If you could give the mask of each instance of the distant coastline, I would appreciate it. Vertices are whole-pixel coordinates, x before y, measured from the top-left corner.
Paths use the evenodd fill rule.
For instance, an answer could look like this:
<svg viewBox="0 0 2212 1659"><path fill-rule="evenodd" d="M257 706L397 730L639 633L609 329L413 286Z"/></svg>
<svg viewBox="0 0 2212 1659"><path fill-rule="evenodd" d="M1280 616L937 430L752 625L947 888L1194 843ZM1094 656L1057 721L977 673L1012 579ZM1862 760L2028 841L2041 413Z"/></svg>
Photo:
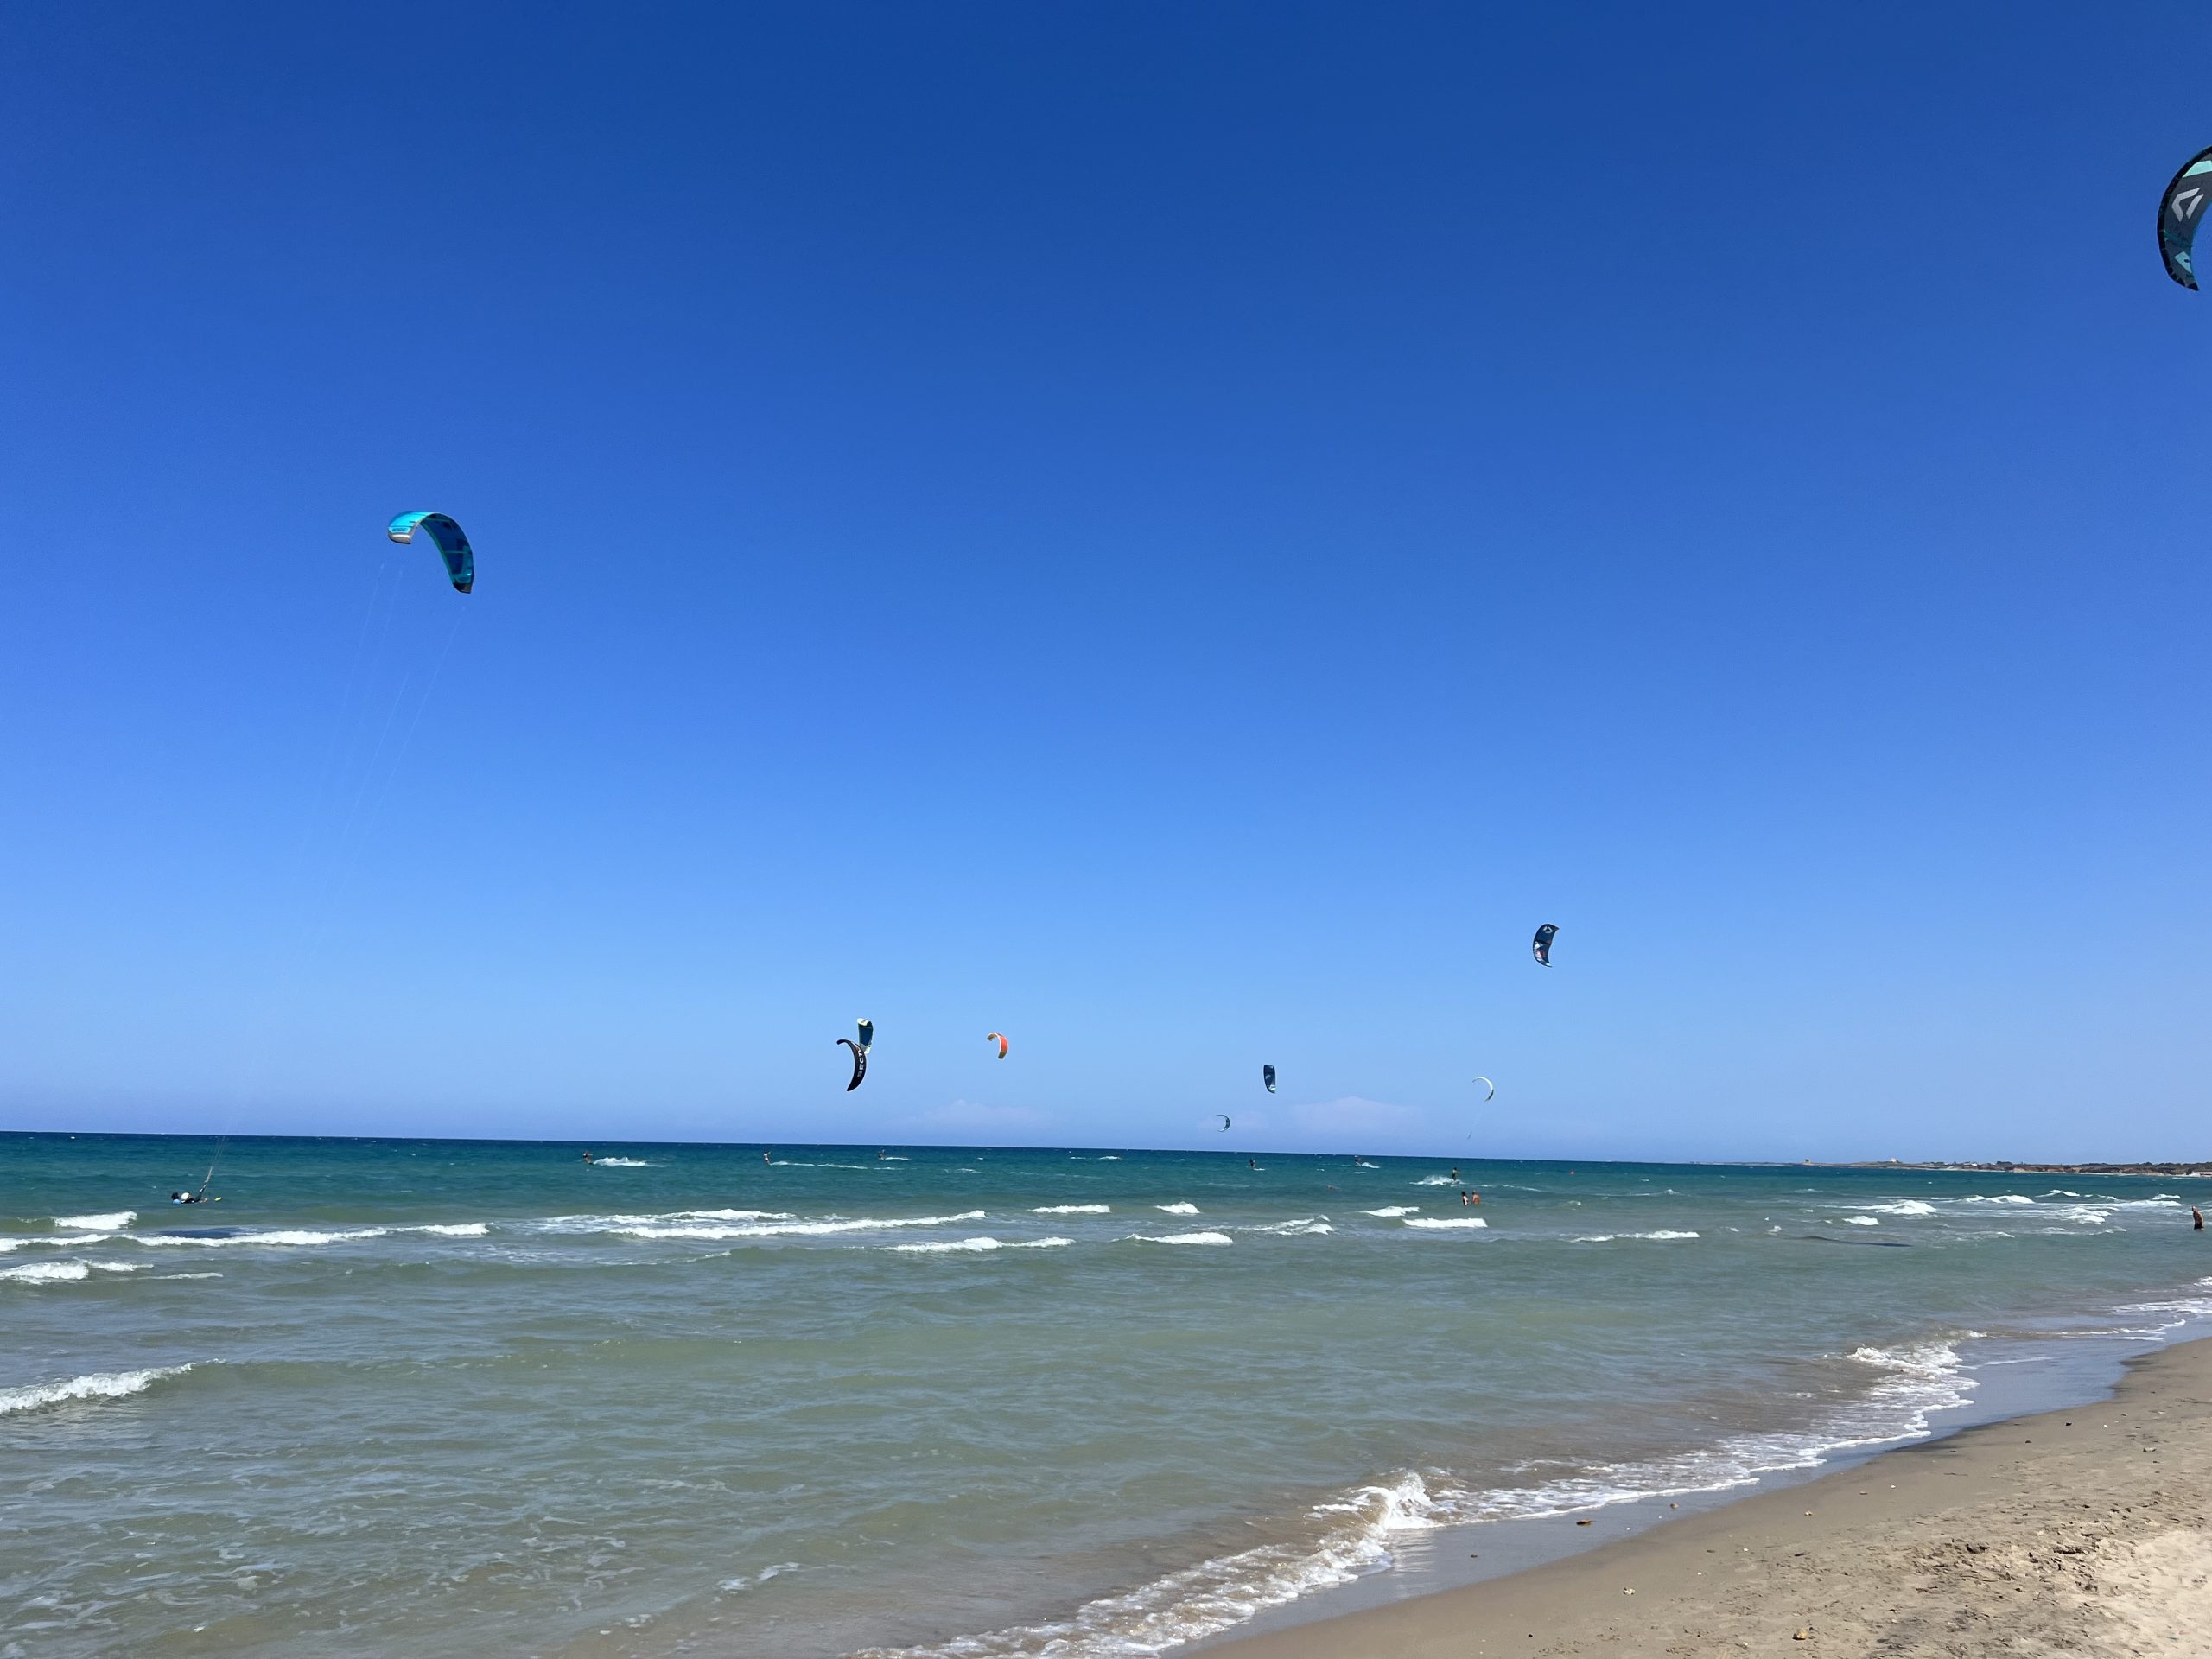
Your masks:
<svg viewBox="0 0 2212 1659"><path fill-rule="evenodd" d="M1994 1161L1990 1162L1877 1160L1836 1162L1808 1160L1804 1162L1813 1167L1980 1173L2031 1173L2212 1179L2212 1159L2190 1162L2073 1163Z"/></svg>

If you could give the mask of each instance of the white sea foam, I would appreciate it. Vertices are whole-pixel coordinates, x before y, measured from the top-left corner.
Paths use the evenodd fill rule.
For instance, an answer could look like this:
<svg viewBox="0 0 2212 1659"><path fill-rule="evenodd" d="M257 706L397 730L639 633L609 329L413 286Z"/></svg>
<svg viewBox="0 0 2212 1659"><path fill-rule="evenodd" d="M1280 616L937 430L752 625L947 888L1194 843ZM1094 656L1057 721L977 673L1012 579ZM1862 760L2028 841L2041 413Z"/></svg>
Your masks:
<svg viewBox="0 0 2212 1659"><path fill-rule="evenodd" d="M2199 1320L2212 1317L2212 1297L2202 1295L2123 1305L2114 1311L2124 1315L2170 1315L2174 1317L2156 1319L2146 1328L2137 1323L2124 1331L2082 1334L2108 1334L2125 1337L2157 1338ZM2197 1280L2196 1287L2201 1291L2212 1290L2212 1278Z"/></svg>
<svg viewBox="0 0 2212 1659"><path fill-rule="evenodd" d="M702 1220L791 1220L797 1218L793 1212L772 1211L747 1209L722 1208L712 1210L696 1210L671 1212L664 1217L623 1218L632 1222L657 1219Z"/></svg>
<svg viewBox="0 0 2212 1659"><path fill-rule="evenodd" d="M1110 1213L1110 1205L1103 1204L1072 1204L1034 1207L1031 1213L1044 1215L1104 1214Z"/></svg>
<svg viewBox="0 0 2212 1659"><path fill-rule="evenodd" d="M1364 1211L1361 1213L1372 1217L1385 1218L1397 1218L1417 1213L1421 1205L1397 1205Z"/></svg>
<svg viewBox="0 0 2212 1659"><path fill-rule="evenodd" d="M199 1271L156 1275L161 1281L170 1281L221 1279L225 1275L218 1271Z"/></svg>
<svg viewBox="0 0 2212 1659"><path fill-rule="evenodd" d="M611 1226L602 1230L617 1235L650 1239L721 1241L743 1238L821 1236L916 1226L932 1226L985 1218L985 1211L976 1210L955 1215L885 1218L836 1218L714 1225L686 1224Z"/></svg>
<svg viewBox="0 0 2212 1659"><path fill-rule="evenodd" d="M1488 1224L1484 1218L1474 1217L1426 1218L1414 1217L1402 1219L1402 1225L1410 1228L1430 1230L1457 1230L1485 1229Z"/></svg>
<svg viewBox="0 0 2212 1659"><path fill-rule="evenodd" d="M764 1584L785 1573L803 1570L800 1564L794 1561L768 1566L749 1580L741 1575L721 1581L717 1587L723 1593L734 1593Z"/></svg>
<svg viewBox="0 0 2212 1659"><path fill-rule="evenodd" d="M118 1373L97 1373L80 1376L60 1382L10 1389L0 1389L0 1415L79 1401L121 1398L143 1392L157 1381L188 1371L194 1367L190 1364Z"/></svg>
<svg viewBox="0 0 2212 1659"><path fill-rule="evenodd" d="M1931 1216L1936 1213L1935 1205L1923 1200L1907 1198L1870 1206L1871 1212L1879 1215L1911 1216Z"/></svg>
<svg viewBox="0 0 2212 1659"><path fill-rule="evenodd" d="M1855 1216L1846 1218L1846 1224L1874 1227L1882 1225L1878 1218L1870 1215Z"/></svg>
<svg viewBox="0 0 2212 1659"><path fill-rule="evenodd" d="M35 1262L0 1270L0 1280L35 1284L75 1281L88 1279L91 1270L86 1263L73 1261Z"/></svg>
<svg viewBox="0 0 2212 1659"><path fill-rule="evenodd" d="M1486 1520L1564 1513L1653 1497L1672 1497L1751 1484L1765 1475L1817 1466L1834 1452L1926 1437L1931 1412L1963 1404L1975 1386L1951 1342L1930 1342L1896 1351L1862 1346L1847 1358L1884 1374L1863 1395L1837 1403L1805 1430L1732 1436L1713 1446L1666 1457L1609 1465L1529 1487L1469 1494L1456 1507L1459 1518Z"/></svg>
<svg viewBox="0 0 2212 1659"><path fill-rule="evenodd" d="M2009 1194L1992 1196L1970 1195L1962 1198L1962 1202L1971 1204L1986 1204L2025 1205L2032 1204L2034 1200L2024 1195Z"/></svg>
<svg viewBox="0 0 2212 1659"><path fill-rule="evenodd" d="M1394 1566L1393 1539L1446 1523L1562 1515L1644 1498L1713 1491L1753 1484L1765 1475L1818 1465L1836 1451L1925 1437L1930 1412L1961 1403L1974 1386L1948 1343L1896 1351L1863 1348L1849 1357L1883 1374L1866 1395L1839 1406L1804 1433L1745 1435L1670 1457L1580 1471L1530 1486L1469 1491L1444 1484L1432 1490L1416 1472L1340 1494L1309 1510L1303 1538L1216 1557L1130 1591L1085 1604L1066 1619L910 1649L868 1649L853 1659L1010 1659L1046 1653L1061 1659L1114 1659L1154 1653L1211 1636L1317 1590Z"/></svg>
<svg viewBox="0 0 2212 1659"><path fill-rule="evenodd" d="M489 1230L488 1224L480 1222L456 1224L424 1224L404 1230L452 1237L477 1237L486 1236Z"/></svg>
<svg viewBox="0 0 2212 1659"><path fill-rule="evenodd" d="M137 1241L148 1245L219 1247L237 1246L311 1247L385 1236L388 1230L378 1226L336 1232L303 1230L244 1230L208 1236L158 1233L133 1235Z"/></svg>
<svg viewBox="0 0 2212 1659"><path fill-rule="evenodd" d="M1446 1175L1433 1175L1417 1179L1412 1184L1420 1186L1452 1186L1458 1184L1452 1177Z"/></svg>
<svg viewBox="0 0 2212 1659"><path fill-rule="evenodd" d="M111 1231L130 1226L137 1218L136 1211L125 1211L70 1217L56 1217L54 1224L61 1227L104 1231Z"/></svg>
<svg viewBox="0 0 2212 1659"><path fill-rule="evenodd" d="M1396 1534L1437 1526L1439 1508L1418 1474L1407 1473L1388 1484L1359 1488L1314 1506L1308 1513L1306 1541L1267 1545L1214 1558L1128 1591L1086 1603L1067 1618L1037 1626L963 1637L925 1648L866 1649L851 1659L1016 1659L1017 1656L1048 1654L1058 1659L1120 1659L1121 1656L1154 1655L1228 1629L1259 1613L1329 1586L1345 1583L1394 1564L1389 1541Z"/></svg>
<svg viewBox="0 0 2212 1659"><path fill-rule="evenodd" d="M1261 1234L1296 1236L1332 1235L1334 1230L1325 1217L1300 1218L1269 1224L1256 1224L1239 1230Z"/></svg>
<svg viewBox="0 0 2212 1659"><path fill-rule="evenodd" d="M1623 1240L1672 1241L1698 1239L1701 1235L1695 1231L1661 1230L1652 1231L1578 1236L1570 1242L1585 1243L1602 1243ZM1770 1232L1779 1232L1780 1227L1770 1227Z"/></svg>
<svg viewBox="0 0 2212 1659"><path fill-rule="evenodd" d="M793 1221L798 1218L791 1212L769 1211L747 1209L719 1209L651 1213L573 1214L546 1217L527 1225L540 1232L570 1235L625 1231L632 1230L712 1222Z"/></svg>
<svg viewBox="0 0 2212 1659"><path fill-rule="evenodd" d="M1128 1242L1142 1242L1166 1244L1214 1245L1230 1245L1233 1242L1229 1235L1217 1231L1194 1231L1177 1234L1153 1236L1141 1235L1128 1236Z"/></svg>
<svg viewBox="0 0 2212 1659"><path fill-rule="evenodd" d="M1007 1241L988 1236L978 1236L966 1239L898 1244L881 1248L893 1252L915 1254L981 1253L1009 1249L1046 1249L1070 1246L1074 1241L1069 1238L1056 1236L1033 1240Z"/></svg>
<svg viewBox="0 0 2212 1659"><path fill-rule="evenodd" d="M616 1156L598 1156L590 1160L594 1166L641 1168L663 1166L653 1162Z"/></svg>
<svg viewBox="0 0 2212 1659"><path fill-rule="evenodd" d="M2087 1203L2049 1206L2050 1212L2059 1220L2078 1225L2102 1227L2109 1218L2110 1209Z"/></svg>
<svg viewBox="0 0 2212 1659"><path fill-rule="evenodd" d="M1189 1216L1199 1213L1198 1206L1186 1201L1179 1201L1173 1203L1153 1206L1163 1212L1174 1215Z"/></svg>

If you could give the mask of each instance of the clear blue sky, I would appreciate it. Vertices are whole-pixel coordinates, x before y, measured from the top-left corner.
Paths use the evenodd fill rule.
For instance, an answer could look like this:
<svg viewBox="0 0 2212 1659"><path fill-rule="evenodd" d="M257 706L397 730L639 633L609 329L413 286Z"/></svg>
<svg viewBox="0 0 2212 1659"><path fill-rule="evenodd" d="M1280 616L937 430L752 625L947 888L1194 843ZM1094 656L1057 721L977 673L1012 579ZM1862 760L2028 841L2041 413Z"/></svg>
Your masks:
<svg viewBox="0 0 2212 1659"><path fill-rule="evenodd" d="M1255 1146L1630 1156L2205 1156L2211 1017L2206 472L2212 301L2171 286L2154 254L2158 190L2212 130L2202 8L1009 4L13 7L1 18L0 537L0 1125L24 1128L1199 1145L1217 1109ZM418 506L454 514L480 555L469 599L380 526ZM880 1030L868 1083L849 1097L839 1037L864 1013ZM459 607L466 613L411 742L399 738ZM394 607L350 672L373 591ZM1527 949L1542 920L1563 930L1548 973Z"/></svg>

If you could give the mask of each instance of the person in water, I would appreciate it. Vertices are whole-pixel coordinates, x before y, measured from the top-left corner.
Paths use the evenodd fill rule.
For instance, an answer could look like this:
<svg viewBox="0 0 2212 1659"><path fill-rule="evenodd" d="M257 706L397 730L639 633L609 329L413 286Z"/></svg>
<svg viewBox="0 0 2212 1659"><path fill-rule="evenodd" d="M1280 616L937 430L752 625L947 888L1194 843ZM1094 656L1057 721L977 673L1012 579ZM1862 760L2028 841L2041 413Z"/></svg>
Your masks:
<svg viewBox="0 0 2212 1659"><path fill-rule="evenodd" d="M2193 1224L2193 1230L2203 1230L2205 1224L2200 1209L2192 1205L2191 1210Z"/></svg>
<svg viewBox="0 0 2212 1659"><path fill-rule="evenodd" d="M594 1154L588 1150L582 1154L582 1160L588 1165L594 1162Z"/></svg>
<svg viewBox="0 0 2212 1659"><path fill-rule="evenodd" d="M765 1166L771 1162L769 1152L764 1150L761 1155Z"/></svg>

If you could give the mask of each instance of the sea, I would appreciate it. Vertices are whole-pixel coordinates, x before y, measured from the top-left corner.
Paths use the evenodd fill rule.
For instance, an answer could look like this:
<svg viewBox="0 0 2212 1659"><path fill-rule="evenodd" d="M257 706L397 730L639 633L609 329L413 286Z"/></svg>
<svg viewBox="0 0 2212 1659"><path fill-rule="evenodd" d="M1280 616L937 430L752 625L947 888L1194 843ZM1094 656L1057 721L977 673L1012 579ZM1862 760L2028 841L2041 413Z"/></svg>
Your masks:
<svg viewBox="0 0 2212 1659"><path fill-rule="evenodd" d="M2212 1243L2189 1224L2212 1179L1074 1149L653 1145L0 1135L0 1656L487 1654L993 1659L1154 1655L1346 1605L1347 1586L1420 1588L1452 1562L1509 1558L1530 1526L1583 1540L1618 1532L1615 1517L1719 1499L2005 1409L2094 1394L2124 1355L2208 1328ZM206 1204L171 1204L213 1162Z"/></svg>

